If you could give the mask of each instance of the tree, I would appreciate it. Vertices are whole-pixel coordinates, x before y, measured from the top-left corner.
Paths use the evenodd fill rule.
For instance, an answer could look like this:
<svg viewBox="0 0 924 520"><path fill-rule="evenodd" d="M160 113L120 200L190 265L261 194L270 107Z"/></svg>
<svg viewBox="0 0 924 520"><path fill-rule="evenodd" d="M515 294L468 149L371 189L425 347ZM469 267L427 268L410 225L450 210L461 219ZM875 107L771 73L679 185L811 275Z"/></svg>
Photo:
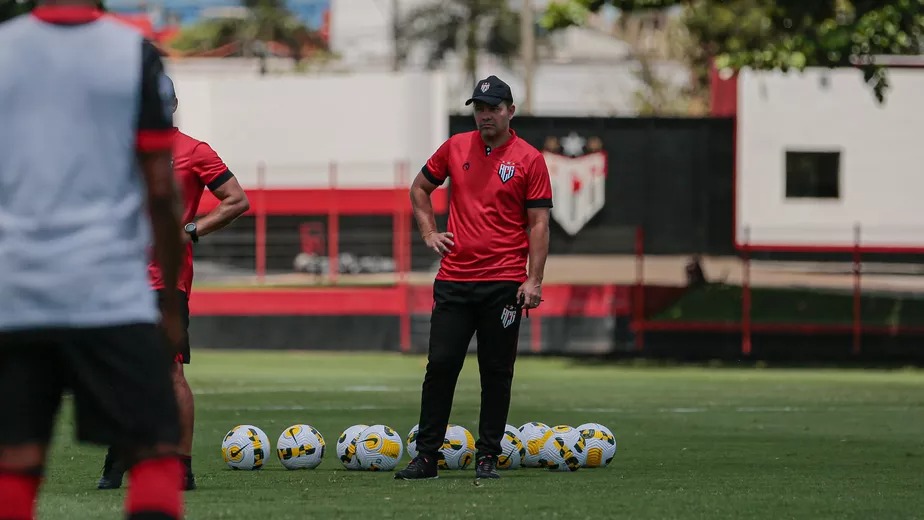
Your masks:
<svg viewBox="0 0 924 520"><path fill-rule="evenodd" d="M172 48L185 52L196 53L208 52L232 44L239 44L240 49L238 53L245 56L264 55L266 43L271 42L283 45L294 60L298 63L303 57L303 50L306 45L327 51L327 44L313 31L308 28L290 12L285 7L285 2L278 0L245 0L243 4L248 15L238 18L220 18L205 20L183 29L171 44Z"/></svg>
<svg viewBox="0 0 924 520"><path fill-rule="evenodd" d="M497 56L509 65L518 54L520 46L519 13L512 11L507 0L441 0L412 9L401 23L397 38L399 63L406 61L408 49L414 43L422 42L427 43L428 67L433 68L438 66L450 52L457 51L463 54L465 73L473 86L477 80L478 56L482 51Z"/></svg>
<svg viewBox="0 0 924 520"><path fill-rule="evenodd" d="M34 0L0 0L0 23L24 13L31 11L35 4Z"/></svg>
<svg viewBox="0 0 924 520"><path fill-rule="evenodd" d="M886 68L874 61L878 55L917 55L924 49L924 0L677 0L560 0L549 5L541 21L542 26L552 30L585 23L589 14L600 10L608 3L624 11L684 5L687 27L697 42L700 62L715 59L716 67L738 69L748 67L758 70L801 70L808 66L842 67L859 66L877 98L881 103L888 88Z"/></svg>

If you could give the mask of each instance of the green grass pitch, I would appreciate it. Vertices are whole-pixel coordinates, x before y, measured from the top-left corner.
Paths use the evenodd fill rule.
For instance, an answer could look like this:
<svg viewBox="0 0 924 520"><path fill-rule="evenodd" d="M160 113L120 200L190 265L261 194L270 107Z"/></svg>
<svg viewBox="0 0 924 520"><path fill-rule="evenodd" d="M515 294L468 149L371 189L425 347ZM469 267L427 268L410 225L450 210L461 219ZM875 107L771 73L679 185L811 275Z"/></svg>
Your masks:
<svg viewBox="0 0 924 520"><path fill-rule="evenodd" d="M473 469L442 472L438 481L396 482L391 473L347 472L339 463L333 450L341 430L355 423L387 423L404 435L416 423L425 358L395 354L228 352L198 350L187 373L198 399L194 465L200 489L185 495L189 519L418 518L530 518L595 519L838 518L923 518L924 506L921 477L924 466L924 373L914 370L753 369L620 366L555 359L522 358L518 361L509 423L517 425L534 420L552 425L600 422L613 429L619 449L611 467L564 474L526 468L503 473L503 479L473 486ZM91 518L97 520L120 518L124 491L95 490L104 449L73 443L70 402L64 406L38 514L43 519ZM286 472L274 454L263 471L230 471L221 460L220 442L230 427L246 422L263 428L273 444L287 425L307 422L322 431L329 449L319 469ZM458 387L451 420L477 433L479 394L476 358L468 358Z"/></svg>

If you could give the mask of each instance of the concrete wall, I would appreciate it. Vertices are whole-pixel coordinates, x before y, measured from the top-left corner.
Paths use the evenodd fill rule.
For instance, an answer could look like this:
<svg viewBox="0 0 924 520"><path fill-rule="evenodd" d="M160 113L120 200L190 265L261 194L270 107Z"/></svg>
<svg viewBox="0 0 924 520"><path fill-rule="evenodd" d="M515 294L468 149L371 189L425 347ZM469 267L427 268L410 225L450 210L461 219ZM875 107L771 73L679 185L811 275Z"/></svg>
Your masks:
<svg viewBox="0 0 924 520"><path fill-rule="evenodd" d="M414 172L448 136L448 120L445 97L445 81L440 73L376 73L320 76L277 76L255 77L248 73L215 75L190 73L176 67L168 70L174 79L180 100L177 122L182 130L211 144L226 161L245 186L257 185L257 165L263 160L267 167L266 185L270 187L301 187L326 186L328 182L328 164L337 162L338 186L393 186L395 163L404 160Z"/></svg>
<svg viewBox="0 0 924 520"><path fill-rule="evenodd" d="M878 104L859 71L854 69L809 69L804 74L742 71L739 82L737 144L737 242L746 241L745 228L750 227L750 244L831 246L852 245L855 222L862 226L862 244L868 246L918 247L924 245L924 213L921 209L921 198L924 194L924 147L921 135L921 124L924 119L924 71L909 69L889 70L890 89L884 104ZM785 155L786 151L840 151L840 197L836 199L787 199L785 195Z"/></svg>

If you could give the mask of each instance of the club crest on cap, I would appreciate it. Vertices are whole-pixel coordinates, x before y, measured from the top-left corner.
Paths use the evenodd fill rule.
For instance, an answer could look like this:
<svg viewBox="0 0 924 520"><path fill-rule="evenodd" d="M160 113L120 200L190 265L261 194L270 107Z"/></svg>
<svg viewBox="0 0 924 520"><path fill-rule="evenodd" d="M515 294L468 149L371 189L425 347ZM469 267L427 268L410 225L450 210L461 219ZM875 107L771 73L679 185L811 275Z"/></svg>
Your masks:
<svg viewBox="0 0 924 520"><path fill-rule="evenodd" d="M485 82L481 84L480 89L482 93L484 93L488 91L490 87L490 83L489 82Z"/></svg>

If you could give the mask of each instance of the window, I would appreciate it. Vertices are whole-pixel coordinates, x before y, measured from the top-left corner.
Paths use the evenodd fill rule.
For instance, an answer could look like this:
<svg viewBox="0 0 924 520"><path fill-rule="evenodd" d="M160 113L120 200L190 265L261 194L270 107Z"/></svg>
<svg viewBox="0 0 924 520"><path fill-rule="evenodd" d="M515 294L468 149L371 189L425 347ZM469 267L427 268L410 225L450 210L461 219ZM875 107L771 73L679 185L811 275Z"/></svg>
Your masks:
<svg viewBox="0 0 924 520"><path fill-rule="evenodd" d="M840 163L840 152L820 152L786 151L785 194L786 198L807 198L838 199L840 195L839 171Z"/></svg>

